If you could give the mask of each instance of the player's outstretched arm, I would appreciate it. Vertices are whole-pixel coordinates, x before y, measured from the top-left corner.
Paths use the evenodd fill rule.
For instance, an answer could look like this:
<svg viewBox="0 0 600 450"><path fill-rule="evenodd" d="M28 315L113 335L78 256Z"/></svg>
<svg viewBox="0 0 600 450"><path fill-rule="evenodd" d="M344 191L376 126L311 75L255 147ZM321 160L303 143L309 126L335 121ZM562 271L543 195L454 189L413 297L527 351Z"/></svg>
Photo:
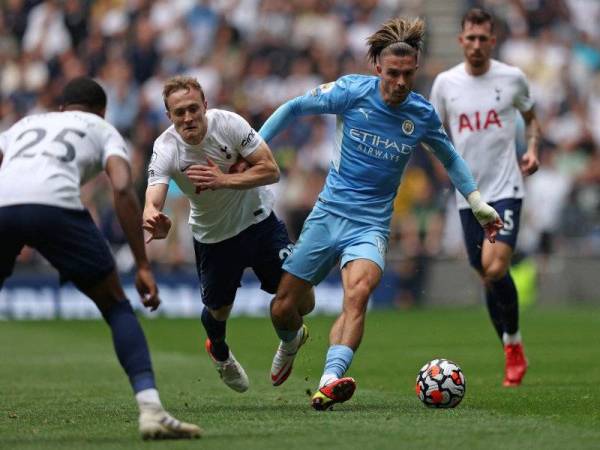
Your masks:
<svg viewBox="0 0 600 450"><path fill-rule="evenodd" d="M105 170L110 180L113 190L115 211L125 234L136 262L137 269L136 278L136 287L142 299L144 306L149 307L153 311L161 304L158 295L158 289L146 255L142 229L141 210L138 200L133 189L130 167L127 161L118 156L110 156L107 161Z"/></svg>
<svg viewBox="0 0 600 450"><path fill-rule="evenodd" d="M300 96L283 104L275 110L275 111L265 122L258 132L264 140L268 142L272 139L289 125L290 125L295 118L299 116L300 109L298 106Z"/></svg>
<svg viewBox="0 0 600 450"><path fill-rule="evenodd" d="M469 204L473 213L480 224L484 228L486 236L490 243L494 243L498 231L503 228L503 223L499 215L495 209L481 199L480 193L477 188L471 172L463 158L453 149L454 153L453 157L444 165L448 171L449 176L454 185L461 194L465 197Z"/></svg>
<svg viewBox="0 0 600 450"><path fill-rule="evenodd" d="M487 239L493 243L499 230L504 226L498 214L493 208L482 200L471 171L464 160L457 152L446 134L444 129L436 112L432 110L431 125L423 140L426 148L431 151L444 166L453 184L456 188L468 201L472 211L478 221L485 230Z"/></svg>
<svg viewBox="0 0 600 450"><path fill-rule="evenodd" d="M498 231L503 228L503 223L499 215L495 209L482 200L471 172L463 158L452 148L453 154L451 158L442 160L452 182L459 192L465 197L469 204L473 213L480 224L484 228L486 236L490 243L494 243Z"/></svg>
<svg viewBox="0 0 600 450"><path fill-rule="evenodd" d="M156 184L147 187L145 202L143 214L143 229L149 233L149 236L145 243L148 243L154 239L163 239L167 236L171 226L171 221L167 215L162 212L168 191L168 185L164 184Z"/></svg>
<svg viewBox="0 0 600 450"><path fill-rule="evenodd" d="M519 162L520 168L523 175L531 175L537 171L539 167L539 144L541 132L539 123L535 115L534 109L532 107L529 111L521 113L526 123L526 130L528 138L527 151L521 158Z"/></svg>
<svg viewBox="0 0 600 450"><path fill-rule="evenodd" d="M228 173L223 173L221 170L212 160L208 159L208 165L193 165L187 168L185 172L192 183L196 186L199 191L208 189L212 190L221 189L230 189L241 190L276 183L279 179L280 173L279 168L266 142L262 142L254 152L244 158L250 165L244 172Z"/></svg>
<svg viewBox="0 0 600 450"><path fill-rule="evenodd" d="M327 83L316 88L303 95L290 100L282 105L268 118L260 129L259 133L265 141L269 142L278 134L300 116L320 114L338 114L345 110L350 102L351 96L348 81L343 77L335 82Z"/></svg>

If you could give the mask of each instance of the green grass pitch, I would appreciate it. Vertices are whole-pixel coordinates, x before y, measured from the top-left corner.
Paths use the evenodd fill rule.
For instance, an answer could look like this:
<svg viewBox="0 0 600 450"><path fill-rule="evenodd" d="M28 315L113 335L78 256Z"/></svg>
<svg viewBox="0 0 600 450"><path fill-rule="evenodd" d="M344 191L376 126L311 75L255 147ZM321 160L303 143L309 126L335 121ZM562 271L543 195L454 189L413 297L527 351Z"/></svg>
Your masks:
<svg viewBox="0 0 600 450"><path fill-rule="evenodd" d="M287 449L396 449L400 448L521 449L600 448L600 312L596 309L528 310L522 314L522 327L531 368L522 387L514 389L501 388L503 356L483 308L369 312L365 337L349 373L359 384L353 399L329 412L317 412L310 409L308 393L314 390L321 373L331 317L309 317L311 338L299 354L292 377L281 387L272 388L267 377L276 340L268 319L235 318L230 321L228 335L232 349L251 377L251 389L240 395L223 386L203 349L203 332L199 320L147 320L142 323L149 339L163 404L177 417L199 423L205 430L205 437L196 441L143 442L137 436L137 411L128 385L115 359L107 328L102 321L0 322L0 449ZM419 367L436 356L454 360L462 367L468 384L464 401L455 410L433 410L425 408L415 396L414 383Z"/></svg>

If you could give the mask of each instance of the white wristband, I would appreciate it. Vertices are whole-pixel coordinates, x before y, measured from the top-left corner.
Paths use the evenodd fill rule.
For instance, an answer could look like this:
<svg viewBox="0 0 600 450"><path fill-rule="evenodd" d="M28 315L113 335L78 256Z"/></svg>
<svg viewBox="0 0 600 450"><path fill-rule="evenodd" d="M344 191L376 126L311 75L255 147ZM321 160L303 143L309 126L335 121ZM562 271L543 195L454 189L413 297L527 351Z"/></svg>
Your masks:
<svg viewBox="0 0 600 450"><path fill-rule="evenodd" d="M480 209L483 202L481 199L481 195L479 191L475 190L469 194L468 195L466 199L469 204L469 205L473 212L474 212Z"/></svg>

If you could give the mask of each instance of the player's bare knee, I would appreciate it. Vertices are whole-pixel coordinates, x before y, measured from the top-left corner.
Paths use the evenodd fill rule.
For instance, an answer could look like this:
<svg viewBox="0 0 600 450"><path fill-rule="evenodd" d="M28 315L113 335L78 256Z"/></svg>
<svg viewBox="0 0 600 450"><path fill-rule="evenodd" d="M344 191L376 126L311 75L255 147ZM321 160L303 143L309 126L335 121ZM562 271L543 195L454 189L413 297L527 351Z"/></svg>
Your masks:
<svg viewBox="0 0 600 450"><path fill-rule="evenodd" d="M372 291L372 287L368 280L363 279L351 284L346 288L345 297L347 306L352 308L365 309L369 298Z"/></svg>
<svg viewBox="0 0 600 450"><path fill-rule="evenodd" d="M500 261L497 261L483 268L482 275L483 279L485 283L490 283L502 279L506 274L508 270L508 267Z"/></svg>
<svg viewBox="0 0 600 450"><path fill-rule="evenodd" d="M223 321L227 320L230 314L232 307L232 305L228 305L217 309L209 309L209 311L213 318L219 321Z"/></svg>
<svg viewBox="0 0 600 450"><path fill-rule="evenodd" d="M278 293L271 302L270 308L272 317L282 318L286 317L293 311L295 307L295 303L290 295L283 293L282 294Z"/></svg>
<svg viewBox="0 0 600 450"><path fill-rule="evenodd" d="M77 288L92 300L102 312L109 310L112 306L121 301L126 300L126 298L117 274L114 270L101 281L91 286L83 285L76 283Z"/></svg>

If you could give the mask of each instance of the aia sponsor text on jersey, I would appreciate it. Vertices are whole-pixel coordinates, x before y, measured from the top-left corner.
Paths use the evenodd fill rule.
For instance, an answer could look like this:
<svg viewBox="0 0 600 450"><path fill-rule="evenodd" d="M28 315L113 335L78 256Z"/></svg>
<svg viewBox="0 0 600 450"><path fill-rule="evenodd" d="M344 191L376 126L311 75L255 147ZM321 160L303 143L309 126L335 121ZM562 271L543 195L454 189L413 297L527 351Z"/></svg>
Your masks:
<svg viewBox="0 0 600 450"><path fill-rule="evenodd" d="M465 113L461 113L459 117L459 133L466 129L472 132L477 131L486 130L494 126L502 129L502 124L499 115L495 109L491 109L485 114L477 110L474 114L468 115Z"/></svg>

